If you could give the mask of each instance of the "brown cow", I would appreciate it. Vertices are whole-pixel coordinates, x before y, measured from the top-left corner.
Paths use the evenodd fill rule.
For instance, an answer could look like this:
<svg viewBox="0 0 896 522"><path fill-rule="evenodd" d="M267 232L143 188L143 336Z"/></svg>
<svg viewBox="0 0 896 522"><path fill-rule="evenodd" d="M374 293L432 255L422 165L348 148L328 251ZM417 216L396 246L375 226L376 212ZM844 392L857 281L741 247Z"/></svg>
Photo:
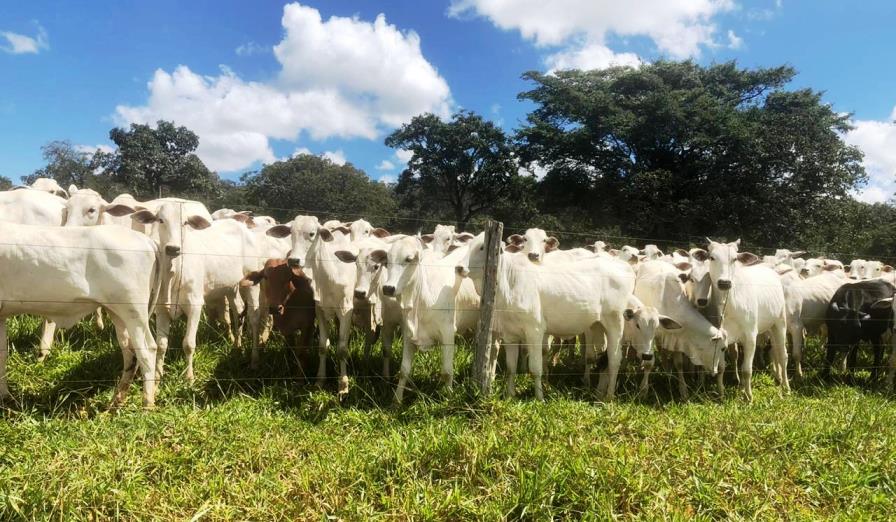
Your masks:
<svg viewBox="0 0 896 522"><path fill-rule="evenodd" d="M306 355L312 343L315 317L315 301L310 281L299 268L289 268L285 259L268 259L262 270L251 272L240 282L241 286L251 286L266 281L262 288L266 298L275 329L288 339L295 336L295 355L300 364L300 372L304 378L304 372L301 367L301 356ZM252 367L258 367L258 353L252 353Z"/></svg>

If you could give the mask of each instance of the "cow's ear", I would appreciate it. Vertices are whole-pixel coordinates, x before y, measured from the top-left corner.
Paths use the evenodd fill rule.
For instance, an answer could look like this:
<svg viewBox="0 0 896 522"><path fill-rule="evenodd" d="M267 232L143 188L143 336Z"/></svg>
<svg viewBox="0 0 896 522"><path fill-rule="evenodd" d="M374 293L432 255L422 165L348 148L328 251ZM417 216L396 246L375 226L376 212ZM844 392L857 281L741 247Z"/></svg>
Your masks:
<svg viewBox="0 0 896 522"><path fill-rule="evenodd" d="M142 224L150 224L159 220L156 215L150 211L145 209L143 209L131 214L131 219L138 222Z"/></svg>
<svg viewBox="0 0 896 522"><path fill-rule="evenodd" d="M354 263L358 257L354 253L344 250L339 250L333 254L341 261L345 263Z"/></svg>
<svg viewBox="0 0 896 522"><path fill-rule="evenodd" d="M426 234L419 236L422 242L426 244L431 243L434 239L434 235L432 234Z"/></svg>
<svg viewBox="0 0 896 522"><path fill-rule="evenodd" d="M320 227L318 230L318 234L323 241L329 242L333 241L334 238L332 234L328 229L324 227Z"/></svg>
<svg viewBox="0 0 896 522"><path fill-rule="evenodd" d="M121 204L112 204L103 206L103 212L112 216L119 217L135 213L135 209L129 206Z"/></svg>
<svg viewBox="0 0 896 522"><path fill-rule="evenodd" d="M382 264L386 263L387 259L387 252L381 249L377 249L370 253L369 256L371 260L378 264Z"/></svg>
<svg viewBox="0 0 896 522"><path fill-rule="evenodd" d="M692 265L689 262L683 261L679 262L674 264L674 265L678 270L682 271L686 271L692 269Z"/></svg>
<svg viewBox="0 0 896 522"><path fill-rule="evenodd" d="M344 225L340 225L340 226L334 228L333 231L338 231L344 234L349 234L350 232L350 228Z"/></svg>
<svg viewBox="0 0 896 522"><path fill-rule="evenodd" d="M873 309L886 309L892 307L893 297L889 298L881 299L872 304L871 307Z"/></svg>
<svg viewBox="0 0 896 522"><path fill-rule="evenodd" d="M78 190L76 186L77 185L71 184L68 189L68 194L70 195L74 195Z"/></svg>
<svg viewBox="0 0 896 522"><path fill-rule="evenodd" d="M679 248L676 248L674 252L683 257L689 257L689 253L683 249Z"/></svg>
<svg viewBox="0 0 896 522"><path fill-rule="evenodd" d="M521 251L521 248L514 244L509 244L504 247L504 251L510 253L517 253Z"/></svg>
<svg viewBox="0 0 896 522"><path fill-rule="evenodd" d="M589 251L594 252L596 252L596 248L595 245L592 244L582 247Z"/></svg>
<svg viewBox="0 0 896 522"><path fill-rule="evenodd" d="M885 265L882 267L882 271L887 273L892 272L894 271L894 267L893 267L890 265Z"/></svg>
<svg viewBox="0 0 896 522"><path fill-rule="evenodd" d="M840 266L833 264L824 264L822 268L823 271L833 271L837 270Z"/></svg>
<svg viewBox="0 0 896 522"><path fill-rule="evenodd" d="M524 237L518 234L514 234L507 238L507 242L508 244L519 245L523 243L524 241Z"/></svg>
<svg viewBox="0 0 896 522"><path fill-rule="evenodd" d="M758 264L762 262L761 258L754 254L749 252L742 252L738 254L736 259L745 266L752 266Z"/></svg>
<svg viewBox="0 0 896 522"><path fill-rule="evenodd" d="M246 224L251 220L251 216L248 215L244 213L236 213L231 216L230 217L235 220L242 223Z"/></svg>
<svg viewBox="0 0 896 522"><path fill-rule="evenodd" d="M371 231L372 235L379 238L383 238L387 237L391 235L386 229L380 228L375 228Z"/></svg>
<svg viewBox="0 0 896 522"><path fill-rule="evenodd" d="M703 249L695 249L691 255L695 259L701 262L704 262L709 259L709 255L707 251Z"/></svg>
<svg viewBox="0 0 896 522"><path fill-rule="evenodd" d="M804 251L795 251L790 253L792 258L797 258L806 254L806 252Z"/></svg>
<svg viewBox="0 0 896 522"><path fill-rule="evenodd" d="M291 235L291 227L284 224L279 224L281 225L276 225L270 228L266 231L266 235L277 238L283 238L287 237Z"/></svg>
<svg viewBox="0 0 896 522"><path fill-rule="evenodd" d="M187 219L186 224L193 228L197 230L201 230L210 227L211 223L201 216L196 215L192 215Z"/></svg>
<svg viewBox="0 0 896 522"><path fill-rule="evenodd" d="M844 272L849 273L851 272L852 266L851 265L847 265L845 266L844 267Z"/></svg>
<svg viewBox="0 0 896 522"><path fill-rule="evenodd" d="M454 239L459 242L461 243L465 243L471 240L475 237L473 234L466 232L462 232L464 233L456 234Z"/></svg>
<svg viewBox="0 0 896 522"><path fill-rule="evenodd" d="M616 249L610 249L609 252L609 254L615 257L618 257L619 253L620 252Z"/></svg>
<svg viewBox="0 0 896 522"><path fill-rule="evenodd" d="M263 269L258 271L253 271L247 274L240 282L240 287L248 287L256 285L261 282L262 279L264 279L264 273Z"/></svg>
<svg viewBox="0 0 896 522"><path fill-rule="evenodd" d="M683 327L679 323L670 317L664 315L660 315L659 318L660 326L664 329L669 330L673 330L680 329Z"/></svg>
<svg viewBox="0 0 896 522"><path fill-rule="evenodd" d="M558 239L552 236L547 238L545 246L545 252L550 252L556 250L559 246L560 243Z"/></svg>

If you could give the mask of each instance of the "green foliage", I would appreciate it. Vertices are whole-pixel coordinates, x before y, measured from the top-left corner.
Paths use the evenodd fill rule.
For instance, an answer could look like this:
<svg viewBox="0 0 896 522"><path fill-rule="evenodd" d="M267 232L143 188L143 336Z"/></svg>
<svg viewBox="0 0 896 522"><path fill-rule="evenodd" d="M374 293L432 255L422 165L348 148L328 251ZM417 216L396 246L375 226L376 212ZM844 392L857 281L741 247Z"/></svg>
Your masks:
<svg viewBox="0 0 896 522"><path fill-rule="evenodd" d="M231 349L216 330L203 325L195 361L197 383L186 385L178 340L173 338L156 411L141 411L138 384L133 385L128 404L117 414L104 411L122 364L111 328L97 334L88 320L69 330L46 362L37 365L24 348L36 340L41 323L32 317L9 319L14 349L9 362L11 389L17 400L0 414L0 519L319 520L323 519L534 520L608 518L681 519L892 519L896 514L891 492L896 488L896 411L890 397L864 386L864 372L853 386L820 382L812 371L790 396L782 397L769 373L757 372L754 403L748 406L733 389L722 401L711 391L698 391L688 403L674 400L675 375L659 368L651 377L654 393L642 401L634 397L640 379L634 364L623 368L619 402L603 405L581 383L580 355L568 353L548 378L545 404L532 400L531 380L520 376L519 400L477 399L467 387L471 350L461 342L457 359L459 381L452 392L441 390L439 351L419 352L413 371L413 391L402 409L390 406L394 379L379 378L379 347L365 360L360 338L351 344L351 392L338 401L335 378L321 390L301 379L291 351L276 337L263 354L259 371L248 371L248 355ZM807 367L822 360L821 345L809 344ZM331 351L328 375L334 376Z"/></svg>
<svg viewBox="0 0 896 522"><path fill-rule="evenodd" d="M50 178L55 180L66 190L73 184L80 188L88 188L101 192L113 191L119 188L111 178L103 172L113 155L102 151L86 152L77 150L69 140L56 140L48 143L41 147L42 155L47 165L22 178L25 184L31 184L38 178Z"/></svg>
<svg viewBox="0 0 896 522"><path fill-rule="evenodd" d="M817 223L812 217L832 198L843 198L865 178L859 150L845 144L840 134L848 129L848 116L836 113L821 98L821 94L810 90L784 91L796 73L789 67L750 70L738 68L734 62L703 67L691 62L657 62L637 68L619 67L589 71L562 71L552 75L530 72L523 75L536 86L519 97L537 104L518 135L522 159L540 164L548 170L541 188L545 211L574 208L594 226L618 225L626 232L644 237L686 239L716 234L741 237L766 244L794 241Z"/></svg>
<svg viewBox="0 0 896 522"><path fill-rule="evenodd" d="M215 177L194 153L199 143L198 136L184 126L176 127L174 123L160 120L155 128L142 124L131 124L129 129L115 128L110 131L110 139L117 145L117 149L109 159L107 169L112 178L137 197L147 199L161 196L173 196L188 197L207 194L213 187Z"/></svg>
<svg viewBox="0 0 896 522"><path fill-rule="evenodd" d="M414 214L451 219L462 231L473 217L490 214L510 201L507 190L516 187L517 169L511 144L501 128L472 112L462 111L457 113L447 123L434 114L425 114L414 117L411 122L394 131L385 141L386 146L413 152L413 156L400 176L396 189L402 208L413 210Z"/></svg>
<svg viewBox="0 0 896 522"><path fill-rule="evenodd" d="M9 190L13 185L11 181L8 177L2 176L0 176L0 190Z"/></svg>
<svg viewBox="0 0 896 522"><path fill-rule="evenodd" d="M298 214L313 214L325 219L336 218L349 220L363 217L383 225L388 225L397 210L390 188L369 178L366 174L349 163L341 166L321 157L303 154L265 166L257 173L247 173L242 178L245 207L273 216L281 221L289 221Z"/></svg>

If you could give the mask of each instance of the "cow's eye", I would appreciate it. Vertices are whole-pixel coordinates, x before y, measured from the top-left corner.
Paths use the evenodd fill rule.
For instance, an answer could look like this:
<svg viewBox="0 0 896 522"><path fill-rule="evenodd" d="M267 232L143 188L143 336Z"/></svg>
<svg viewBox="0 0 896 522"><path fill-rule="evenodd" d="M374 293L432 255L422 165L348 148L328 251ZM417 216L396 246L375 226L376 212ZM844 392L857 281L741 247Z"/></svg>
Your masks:
<svg viewBox="0 0 896 522"><path fill-rule="evenodd" d="M414 256L407 256L405 260L405 261L409 263L413 261L414 260Z"/></svg>
<svg viewBox="0 0 896 522"><path fill-rule="evenodd" d="M375 270L379 269L381 265L379 264L375 264L373 268Z"/></svg>
<svg viewBox="0 0 896 522"><path fill-rule="evenodd" d="M640 325L636 323L636 327L639 331L641 329Z"/></svg>
<svg viewBox="0 0 896 522"><path fill-rule="evenodd" d="M159 225L160 224L164 224L164 220L160 218L158 220Z"/></svg>
<svg viewBox="0 0 896 522"><path fill-rule="evenodd" d="M709 260L714 261L717 259L713 256L709 256Z"/></svg>
<svg viewBox="0 0 896 522"><path fill-rule="evenodd" d="M310 239L311 238L314 238L315 237L315 233L313 232L309 234Z"/></svg>
<svg viewBox="0 0 896 522"><path fill-rule="evenodd" d="M89 210L88 208L88 213L92 213L91 214L96 212L96 208L90 208Z"/></svg>

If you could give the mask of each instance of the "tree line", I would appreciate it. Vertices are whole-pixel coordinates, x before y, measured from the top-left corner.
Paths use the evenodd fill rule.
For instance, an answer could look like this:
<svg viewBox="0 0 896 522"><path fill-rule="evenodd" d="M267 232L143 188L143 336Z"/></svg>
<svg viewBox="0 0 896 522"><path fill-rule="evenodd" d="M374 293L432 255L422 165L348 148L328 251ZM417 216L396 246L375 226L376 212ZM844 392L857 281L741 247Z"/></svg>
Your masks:
<svg viewBox="0 0 896 522"><path fill-rule="evenodd" d="M362 217L407 233L431 228L434 222L453 223L461 229L475 229L487 218L502 220L511 231L535 225L553 231L567 246L608 238L610 243L698 243L703 237L742 238L748 245L804 248L818 254L893 255L896 210L888 204L866 204L855 200L851 194L866 181L861 151L845 143L842 136L850 129L849 116L834 111L817 90L788 88L797 73L792 67L742 69L734 62L703 66L690 61L661 61L640 66L523 74L531 88L517 96L533 106L521 126L510 133L475 112L459 111L446 121L432 114L420 114L385 138L385 145L413 153L395 184L378 183L350 163L341 166L318 156L298 155L243 174L238 181L227 181L208 169L194 153L200 141L194 132L167 121L110 130L114 151L80 152L67 141L53 141L42 148L47 165L24 178L52 177L62 185L92 188L106 195L128 192L141 199L173 194L202 200L212 207L247 209L288 220L299 212L346 219Z"/></svg>

